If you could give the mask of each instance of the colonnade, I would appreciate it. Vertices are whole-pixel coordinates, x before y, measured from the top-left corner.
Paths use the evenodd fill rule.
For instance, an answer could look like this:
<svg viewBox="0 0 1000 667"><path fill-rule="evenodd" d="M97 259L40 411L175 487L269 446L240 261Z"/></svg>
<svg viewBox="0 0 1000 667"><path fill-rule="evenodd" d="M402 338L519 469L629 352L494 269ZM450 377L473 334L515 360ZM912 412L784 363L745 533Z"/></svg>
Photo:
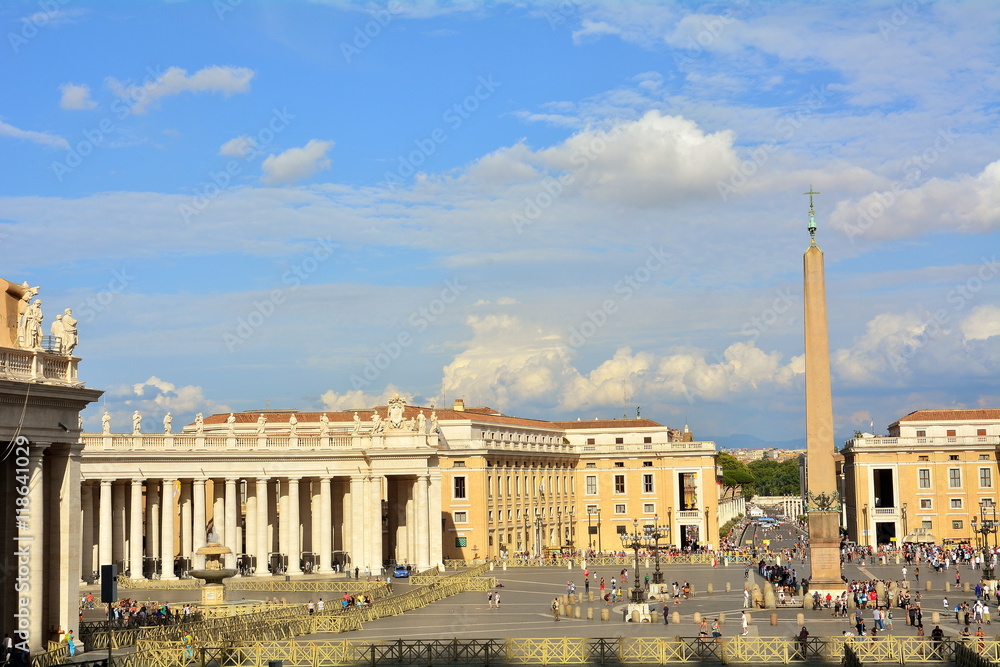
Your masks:
<svg viewBox="0 0 1000 667"><path fill-rule="evenodd" d="M204 557L196 553L210 538L230 548L223 565L256 576L279 574L298 575L307 572L332 572L335 565L378 573L389 558L422 569L439 560L440 544L435 547L432 511L440 513L439 488L434 488L429 474L408 475L294 476L257 476L139 477L87 479L81 485L81 575L85 580L98 572L101 564L116 563L133 579L148 577L155 571L163 579L173 579L188 570L204 567Z"/></svg>

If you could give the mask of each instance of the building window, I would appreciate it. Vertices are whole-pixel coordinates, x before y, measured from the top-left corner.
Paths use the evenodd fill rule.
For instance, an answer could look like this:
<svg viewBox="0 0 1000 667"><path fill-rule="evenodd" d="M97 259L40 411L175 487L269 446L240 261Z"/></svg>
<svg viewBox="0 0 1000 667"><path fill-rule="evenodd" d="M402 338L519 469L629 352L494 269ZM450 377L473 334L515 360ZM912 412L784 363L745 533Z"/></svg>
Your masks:
<svg viewBox="0 0 1000 667"><path fill-rule="evenodd" d="M512 520L512 510L508 509L507 512L507 522L511 522Z"/></svg>
<svg viewBox="0 0 1000 667"><path fill-rule="evenodd" d="M586 490L586 494L592 495L596 495L598 492L597 479L597 475L587 475L585 479Z"/></svg>
<svg viewBox="0 0 1000 667"><path fill-rule="evenodd" d="M932 499L923 498L925 499L920 499L920 509L925 510L929 510L933 508L932 503Z"/></svg>
<svg viewBox="0 0 1000 667"><path fill-rule="evenodd" d="M979 456L979 460L990 460L990 455L988 454L980 454Z"/></svg>
<svg viewBox="0 0 1000 667"><path fill-rule="evenodd" d="M458 499L462 499L466 498L466 479L464 476L454 477L454 498Z"/></svg>
<svg viewBox="0 0 1000 667"><path fill-rule="evenodd" d="M455 523L467 523L468 519L467 512L463 511L457 511L453 514Z"/></svg>
<svg viewBox="0 0 1000 667"><path fill-rule="evenodd" d="M986 430L987 429L979 428L981 429L977 429L977 436L985 436L987 435Z"/></svg>
<svg viewBox="0 0 1000 667"><path fill-rule="evenodd" d="M964 524L963 520L953 520L952 523L952 528L956 530L963 529L964 525Z"/></svg>
<svg viewBox="0 0 1000 667"><path fill-rule="evenodd" d="M989 468L979 468L979 484L980 488L992 488L992 470Z"/></svg>
<svg viewBox="0 0 1000 667"><path fill-rule="evenodd" d="M646 444L651 444L652 442L652 437L650 436L644 436L643 442Z"/></svg>
<svg viewBox="0 0 1000 667"><path fill-rule="evenodd" d="M916 430L916 437L926 437L926 431L924 430Z"/></svg>
<svg viewBox="0 0 1000 667"><path fill-rule="evenodd" d="M586 468L591 469L596 468L596 463L594 462L587 462L585 466Z"/></svg>
<svg viewBox="0 0 1000 667"><path fill-rule="evenodd" d="M923 489L927 489L931 488L931 469L918 469L918 487Z"/></svg>
<svg viewBox="0 0 1000 667"><path fill-rule="evenodd" d="M651 461L643 461L643 467L653 467L653 462Z"/></svg>
<svg viewBox="0 0 1000 667"><path fill-rule="evenodd" d="M925 530L932 530L933 526L933 521L929 519L923 519L921 522L921 528Z"/></svg>
<svg viewBox="0 0 1000 667"><path fill-rule="evenodd" d="M956 435L956 430L952 429L948 429L947 431L946 429L946 436L949 437L955 437Z"/></svg>
<svg viewBox="0 0 1000 667"><path fill-rule="evenodd" d="M615 445L615 450L618 451L624 451L624 445Z"/></svg>
<svg viewBox="0 0 1000 667"><path fill-rule="evenodd" d="M990 508L995 504L993 498L986 497L981 499L980 503L983 507Z"/></svg>
<svg viewBox="0 0 1000 667"><path fill-rule="evenodd" d="M624 442L622 437L616 437L615 440L615 444L623 444L623 442Z"/></svg>
<svg viewBox="0 0 1000 667"><path fill-rule="evenodd" d="M625 465L624 462L620 461L616 461L615 463L614 461L614 467L618 468L622 468L626 466Z"/></svg>
<svg viewBox="0 0 1000 667"><path fill-rule="evenodd" d="M467 547L467 537L455 537L455 546L461 548Z"/></svg>
<svg viewBox="0 0 1000 667"><path fill-rule="evenodd" d="M652 503L645 503L643 506L643 512L646 514L651 514L655 513L655 505Z"/></svg>
<svg viewBox="0 0 1000 667"><path fill-rule="evenodd" d="M948 472L949 476L949 488L962 488L961 477L961 470L958 468L950 468Z"/></svg>
<svg viewBox="0 0 1000 667"><path fill-rule="evenodd" d="M653 484L653 474L643 474L643 489L644 493L651 493L654 491Z"/></svg>
<svg viewBox="0 0 1000 667"><path fill-rule="evenodd" d="M616 504L614 507L616 514L622 514L622 515L626 513L626 504ZM624 532L624 526L620 526L617 528L622 529L617 532Z"/></svg>
<svg viewBox="0 0 1000 667"><path fill-rule="evenodd" d="M586 443L586 444L590 445L594 445L597 443L596 442L595 438L587 438Z"/></svg>
<svg viewBox="0 0 1000 667"><path fill-rule="evenodd" d="M959 455L949 455L949 460L954 461L958 461L959 459Z"/></svg>
<svg viewBox="0 0 1000 667"><path fill-rule="evenodd" d="M597 514L598 510L598 506L596 505L587 505L586 509L586 513L589 515Z"/></svg>
<svg viewBox="0 0 1000 667"><path fill-rule="evenodd" d="M919 461L929 461L929 456L927 455L921 455L917 457Z"/></svg>
<svg viewBox="0 0 1000 667"><path fill-rule="evenodd" d="M622 525L618 525L617 527L616 525L616 534L621 535L626 534L627 531L626 526Z"/></svg>
<svg viewBox="0 0 1000 667"><path fill-rule="evenodd" d="M453 467L466 467L466 462L463 460L457 460L453 462Z"/></svg>
<svg viewBox="0 0 1000 667"><path fill-rule="evenodd" d="M964 506L961 498L951 498L950 501L950 509L960 509Z"/></svg>
<svg viewBox="0 0 1000 667"><path fill-rule="evenodd" d="M614 475L614 492L617 494L625 494L625 475Z"/></svg>

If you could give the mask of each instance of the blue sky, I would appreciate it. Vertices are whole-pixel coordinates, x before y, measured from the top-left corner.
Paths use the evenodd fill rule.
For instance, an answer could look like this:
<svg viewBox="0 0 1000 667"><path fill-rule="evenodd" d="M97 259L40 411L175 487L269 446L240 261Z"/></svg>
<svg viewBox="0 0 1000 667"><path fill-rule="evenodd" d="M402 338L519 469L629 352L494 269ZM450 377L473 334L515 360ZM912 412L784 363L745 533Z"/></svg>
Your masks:
<svg viewBox="0 0 1000 667"><path fill-rule="evenodd" d="M995 251L1000 221L1000 152L998 146L1000 6L989 2L836 3L330 2L48 2L6 3L0 11L0 150L8 167L0 184L0 244L4 279L41 285L48 316L70 306L80 319L81 378L107 395L86 414L88 428L99 428L99 410L108 409L122 430L136 408L155 422L169 409L179 424L199 412L281 407L330 410L369 407L397 392L420 404L448 405L457 397L517 415L558 419L609 417L634 412L705 435L751 434L774 441L803 435L801 255L808 243L806 189L815 186L819 243L826 255L837 440L874 423L877 431L915 408L1000 406L1000 279Z"/></svg>

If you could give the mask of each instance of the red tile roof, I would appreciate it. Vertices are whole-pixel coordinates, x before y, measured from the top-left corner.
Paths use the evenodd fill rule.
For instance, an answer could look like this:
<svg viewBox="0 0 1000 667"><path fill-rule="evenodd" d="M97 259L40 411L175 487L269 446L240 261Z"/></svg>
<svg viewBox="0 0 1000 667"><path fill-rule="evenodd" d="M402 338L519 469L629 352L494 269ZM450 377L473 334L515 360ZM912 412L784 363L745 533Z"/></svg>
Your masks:
<svg viewBox="0 0 1000 667"><path fill-rule="evenodd" d="M990 420L1000 420L1000 409L939 409L937 410L917 410L899 419L897 423L911 421L967 421Z"/></svg>
<svg viewBox="0 0 1000 667"><path fill-rule="evenodd" d="M616 428L628 428L663 427L664 425L648 419L612 419L607 420L556 421L551 423L563 429L586 429L597 428L601 429Z"/></svg>

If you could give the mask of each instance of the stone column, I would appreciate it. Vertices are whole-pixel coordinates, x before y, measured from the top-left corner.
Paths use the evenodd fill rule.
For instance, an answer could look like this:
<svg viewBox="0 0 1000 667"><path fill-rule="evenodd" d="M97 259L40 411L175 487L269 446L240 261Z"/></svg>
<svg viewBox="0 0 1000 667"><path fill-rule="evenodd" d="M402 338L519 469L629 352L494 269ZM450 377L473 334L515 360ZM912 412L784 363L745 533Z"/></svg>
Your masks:
<svg viewBox="0 0 1000 667"><path fill-rule="evenodd" d="M368 556L366 563L370 568L373 576L380 572L383 562L383 530L381 497L382 493L382 476L371 476L368 481L368 492L367 497L370 520L370 529L366 531L369 538Z"/></svg>
<svg viewBox="0 0 1000 667"><path fill-rule="evenodd" d="M257 496L256 487L253 482L253 478L247 478L246 485L245 528L242 535L245 548L246 561L248 568L252 563L257 551Z"/></svg>
<svg viewBox="0 0 1000 667"><path fill-rule="evenodd" d="M278 534L278 547L277 551L284 557L288 559L288 567L291 568L291 559L289 555L289 537L291 524L289 520L289 507L288 478L283 478L278 480L277 485L277 512Z"/></svg>
<svg viewBox="0 0 1000 667"><path fill-rule="evenodd" d="M418 475L415 486L416 518L414 529L417 535L416 550L416 567L421 570L431 567L430 550L430 530L428 513L429 499L429 477L425 475Z"/></svg>
<svg viewBox="0 0 1000 667"><path fill-rule="evenodd" d="M118 564L120 574L123 569L122 565L125 559L125 549L127 532L125 528L126 524L126 489L124 481L116 481L112 486L112 562Z"/></svg>
<svg viewBox="0 0 1000 667"><path fill-rule="evenodd" d="M132 478L130 489L130 540L129 567L131 579L143 579L143 523L142 494L143 480L139 478Z"/></svg>
<svg viewBox="0 0 1000 667"><path fill-rule="evenodd" d="M443 564L442 537L441 477L440 473L432 473L427 476L428 480L428 528L427 532L429 543L430 556L428 566L437 566Z"/></svg>
<svg viewBox="0 0 1000 667"><path fill-rule="evenodd" d="M180 518L181 524L180 535L181 541L180 550L180 554L182 558L186 559L188 571L194 568L192 511L192 480L181 480L181 490L179 499L180 503Z"/></svg>
<svg viewBox="0 0 1000 667"><path fill-rule="evenodd" d="M319 513L320 517L319 534L319 541L320 567L322 572L332 572L332 552L333 548L332 537L332 515L331 478L327 476L319 478L319 489L320 504Z"/></svg>
<svg viewBox="0 0 1000 667"><path fill-rule="evenodd" d="M348 544L350 560L349 565L352 569L356 567L363 569L367 557L365 547L366 520L365 503L365 478L361 476L351 476L350 487L351 527Z"/></svg>
<svg viewBox="0 0 1000 667"><path fill-rule="evenodd" d="M161 496L162 502L162 511L161 560L162 567L161 580L173 580L178 578L174 573L175 539L175 521L176 507L173 493L175 479L163 479Z"/></svg>
<svg viewBox="0 0 1000 667"><path fill-rule="evenodd" d="M835 595L844 588L841 573L839 545L839 499L834 457L835 453L834 430L825 290L825 274L823 253L813 239L804 255L805 400L806 404L807 485L810 500L807 507L810 535L809 543L811 571L810 590L829 591ZM816 228L812 203L812 191L810 191L809 227L812 236ZM821 507L813 500L822 495L829 497L831 507Z"/></svg>
<svg viewBox="0 0 1000 667"><path fill-rule="evenodd" d="M288 529L289 566L287 574L294 575L301 574L300 561L300 518L299 509L300 505L299 478L288 478L288 508L289 512Z"/></svg>
<svg viewBox="0 0 1000 667"><path fill-rule="evenodd" d="M160 558L160 521L161 507L159 482L147 478L146 483L146 541L145 550L151 558Z"/></svg>
<svg viewBox="0 0 1000 667"><path fill-rule="evenodd" d="M15 514L23 524L17 525L17 542L6 548L19 552L17 558L28 570L26 579L27 589L19 592L19 599L27 599L28 617L27 627L30 631L29 647L33 652L45 648L46 642L44 615L47 599L51 595L58 603L57 586L46 587L46 543L44 526L46 505L43 462L44 444L31 442L28 457L29 474L27 501L27 513ZM9 622L13 630L13 619L6 619L5 624ZM107 500L110 505L110 481ZM48 575L58 577L59 573L55 572Z"/></svg>
<svg viewBox="0 0 1000 667"><path fill-rule="evenodd" d="M255 541L255 552L256 562L255 576L268 576L269 527L268 514L269 503L268 486L269 479L260 477L256 479L256 531L253 537ZM248 546L251 541L248 537Z"/></svg>
<svg viewBox="0 0 1000 667"><path fill-rule="evenodd" d="M232 552L225 555L225 568L235 568L237 554L243 551L237 540L237 517L239 508L236 490L238 479L229 477L225 481L225 541L222 543L230 548Z"/></svg>
<svg viewBox="0 0 1000 667"><path fill-rule="evenodd" d="M101 479L100 484L100 501L99 536L99 566L113 564L112 545L113 536L112 529L113 520L112 503L112 488L113 480Z"/></svg>
<svg viewBox="0 0 1000 667"><path fill-rule="evenodd" d="M193 508L192 531L192 561L193 569L200 569L205 567L205 556L197 554L198 550L206 545L207 539L206 494L206 478L195 478L192 482Z"/></svg>
<svg viewBox="0 0 1000 667"><path fill-rule="evenodd" d="M85 581L91 576L95 569L94 546L94 518L93 487L89 481L84 481L81 486L81 578Z"/></svg>
<svg viewBox="0 0 1000 667"><path fill-rule="evenodd" d="M218 537L219 544L226 544L228 540L225 523L225 483L223 479L218 479L212 478L213 494L213 502L212 521L214 530Z"/></svg>

